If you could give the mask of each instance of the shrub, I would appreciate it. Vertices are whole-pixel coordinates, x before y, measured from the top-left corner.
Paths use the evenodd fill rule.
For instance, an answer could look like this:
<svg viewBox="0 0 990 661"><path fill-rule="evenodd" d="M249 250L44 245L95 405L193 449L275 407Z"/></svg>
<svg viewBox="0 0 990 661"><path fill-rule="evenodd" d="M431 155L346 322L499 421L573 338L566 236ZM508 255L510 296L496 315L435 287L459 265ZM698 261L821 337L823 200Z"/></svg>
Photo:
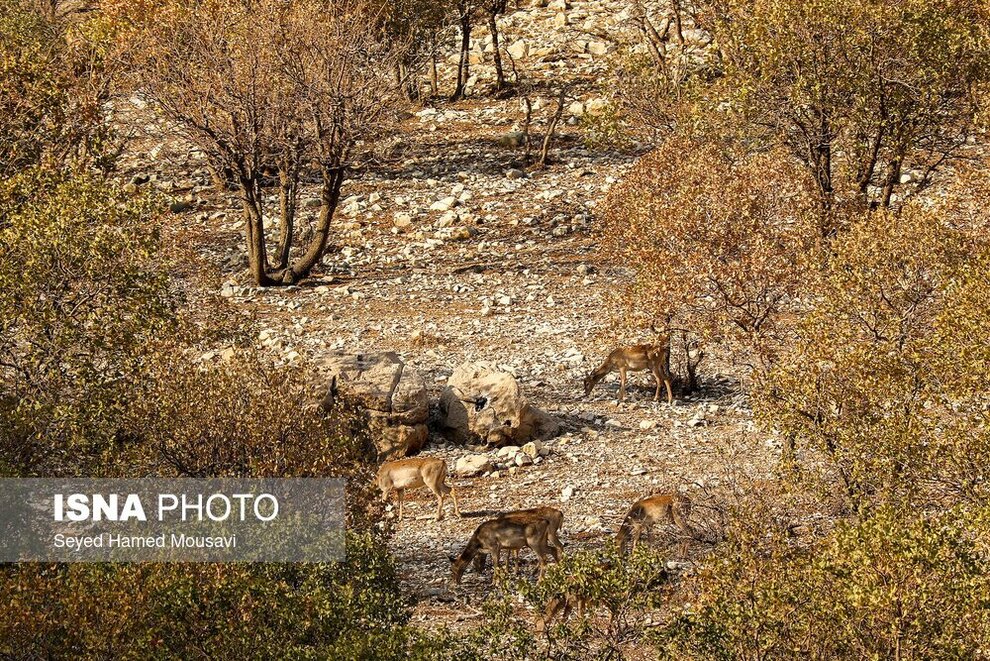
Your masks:
<svg viewBox="0 0 990 661"><path fill-rule="evenodd" d="M148 343L174 326L176 300L158 257L159 239L155 206L147 199L127 199L114 189L90 177L63 178L34 172L7 181L0 188L0 407L0 440L4 461L19 472L31 474L70 472L112 447L128 404L129 388L144 359Z"/></svg>
<svg viewBox="0 0 990 661"><path fill-rule="evenodd" d="M737 156L722 146L674 139L640 160L624 181L612 190L605 203L604 253L608 263L631 271L631 282L618 301L621 315L632 323L659 320L661 326L682 329L706 343L724 342L730 347L750 350L738 356L762 368L771 362L781 340L781 324L784 313L792 309L817 250L816 225L819 219L808 178L786 156L776 153Z"/></svg>
<svg viewBox="0 0 990 661"><path fill-rule="evenodd" d="M718 553L708 559L678 620L657 637L667 657L682 659L867 659L871 658L972 659L984 654L990 624L986 551L975 540L986 533L987 511L959 510L928 516L913 511L882 508L859 520L844 522L821 541L802 543L767 529L736 527Z"/></svg>
<svg viewBox="0 0 990 661"><path fill-rule="evenodd" d="M284 658L401 659L414 636L405 627L409 613L398 591L394 564L383 541L367 533L353 532L348 535L346 561L322 565L256 564L208 564L58 565L28 564L3 567L0 583L0 654L7 658L159 659L174 658Z"/></svg>
<svg viewBox="0 0 990 661"><path fill-rule="evenodd" d="M793 442L821 453L808 458L810 468L820 456L837 471L853 506L880 500L934 502L946 497L979 500L985 496L985 466L990 450L987 433L987 367L990 356L982 340L990 330L986 304L988 252L981 231L954 226L952 214L916 204L907 206L898 214L879 211L861 219L832 243L832 257L808 294L814 308L799 324L798 340L761 383L754 397L754 409L767 426L777 427Z"/></svg>

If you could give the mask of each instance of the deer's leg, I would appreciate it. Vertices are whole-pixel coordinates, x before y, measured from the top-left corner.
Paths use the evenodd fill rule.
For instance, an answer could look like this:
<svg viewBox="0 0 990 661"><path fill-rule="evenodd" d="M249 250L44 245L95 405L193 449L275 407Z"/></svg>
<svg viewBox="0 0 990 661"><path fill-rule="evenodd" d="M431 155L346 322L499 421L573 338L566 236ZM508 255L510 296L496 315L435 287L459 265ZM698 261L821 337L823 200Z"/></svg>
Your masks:
<svg viewBox="0 0 990 661"><path fill-rule="evenodd" d="M620 383L619 396L618 400L620 403L624 401L626 389L626 381L627 373L625 368L620 368L619 372L620 374Z"/></svg>
<svg viewBox="0 0 990 661"><path fill-rule="evenodd" d="M632 536L632 552L635 553L640 537L643 531L641 523L634 526Z"/></svg>
<svg viewBox="0 0 990 661"><path fill-rule="evenodd" d="M444 495L440 492L435 493L437 500L437 510L435 520L438 521L442 519L443 513Z"/></svg>
<svg viewBox="0 0 990 661"><path fill-rule="evenodd" d="M566 622L569 618L573 607L572 603L574 598L570 595L566 595L562 615L562 621Z"/></svg>
<svg viewBox="0 0 990 661"><path fill-rule="evenodd" d="M549 539L551 546L551 552L553 555L555 562L559 562L563 553L563 546L557 537L555 532Z"/></svg>
<svg viewBox="0 0 990 661"><path fill-rule="evenodd" d="M455 515L459 518L462 516L460 512L455 490L451 487L449 487L449 492L453 502Z"/></svg>
<svg viewBox="0 0 990 661"><path fill-rule="evenodd" d="M651 370L654 376L656 383L656 390L655 395L653 399L654 402L658 402L660 397L661 386L665 381L662 379L661 372L658 366L654 365Z"/></svg>
<svg viewBox="0 0 990 661"><path fill-rule="evenodd" d="M404 489L397 489L396 491L398 506L398 521L402 522L401 521L403 516L403 497Z"/></svg>
<svg viewBox="0 0 990 661"><path fill-rule="evenodd" d="M673 399L671 383L671 379L669 375L664 375L664 384L666 388L668 404L671 407L673 403Z"/></svg>

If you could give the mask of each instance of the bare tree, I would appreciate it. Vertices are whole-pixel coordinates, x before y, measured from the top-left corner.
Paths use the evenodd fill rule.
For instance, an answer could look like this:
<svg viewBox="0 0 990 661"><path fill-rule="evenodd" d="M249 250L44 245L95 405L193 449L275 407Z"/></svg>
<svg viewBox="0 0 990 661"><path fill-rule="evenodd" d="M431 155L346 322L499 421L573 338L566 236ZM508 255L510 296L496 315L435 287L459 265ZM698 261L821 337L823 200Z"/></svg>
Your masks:
<svg viewBox="0 0 990 661"><path fill-rule="evenodd" d="M498 16L505 13L507 9L507 0L489 0L486 6L493 49L493 59L496 75L496 82L494 91L497 93L502 91L507 87L505 77L500 49L499 34L497 20Z"/></svg>
<svg viewBox="0 0 990 661"><path fill-rule="evenodd" d="M455 90L451 98L454 101L462 99L465 95L466 86L469 75L470 42L476 6L474 0L457 0L456 6L461 38L457 74L457 80Z"/></svg>
<svg viewBox="0 0 990 661"><path fill-rule="evenodd" d="M403 49L388 33L380 6L366 0L227 0L197 4L166 0L148 13L144 4L129 16L141 43L134 56L135 81L140 92L150 99L179 132L207 154L216 170L231 172L240 193L251 277L259 285L292 284L306 277L324 256L346 169L357 148L381 135L394 116L402 95L392 74ZM310 171L319 178L320 208L310 232L297 232L299 185ZM273 174L277 175L278 200L279 238L270 260L266 238L266 190ZM295 246L294 241L306 233L307 245Z"/></svg>

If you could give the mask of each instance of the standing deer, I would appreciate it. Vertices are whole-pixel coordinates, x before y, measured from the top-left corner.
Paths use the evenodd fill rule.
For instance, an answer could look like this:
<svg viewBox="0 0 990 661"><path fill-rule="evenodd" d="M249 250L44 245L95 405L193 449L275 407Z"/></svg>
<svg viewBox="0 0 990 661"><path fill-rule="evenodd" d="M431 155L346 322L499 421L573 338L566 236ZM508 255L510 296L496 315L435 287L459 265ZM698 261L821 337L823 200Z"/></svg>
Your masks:
<svg viewBox="0 0 990 661"><path fill-rule="evenodd" d="M658 522L662 521L676 525L686 535L692 535L692 530L687 520L691 509L691 502L688 497L678 493L667 493L644 498L636 502L629 510L617 534L616 541L620 553L625 553L631 539L634 552L642 533L646 533L648 542L652 543L652 527ZM683 556L686 546L686 540L681 544L681 553Z"/></svg>
<svg viewBox="0 0 990 661"><path fill-rule="evenodd" d="M563 521L563 513L557 508L546 506L527 509L510 511L501 514L496 518L517 521L525 521L533 519L543 519L548 523L547 533L547 539L550 549L555 561L559 562L563 553L563 546L558 537ZM482 552L474 557L474 569L480 573L484 570L486 557ZM519 565L518 548L508 551L507 567L514 556L518 570Z"/></svg>
<svg viewBox="0 0 990 661"><path fill-rule="evenodd" d="M467 567L479 553L486 553L492 557L496 570L501 564L501 554L503 550L508 551L528 547L536 553L539 564L539 576L542 577L546 566L546 556L552 553L548 544L548 521L535 515L518 519L497 518L486 521L479 525L461 554L456 559L452 559L452 578L455 583L459 583Z"/></svg>
<svg viewBox="0 0 990 661"><path fill-rule="evenodd" d="M658 345L644 344L617 348L610 353L603 363L584 379L585 396L589 395L594 387L608 374L618 370L620 377L619 402L624 402L627 375L628 371L650 370L656 379L656 392L653 401L659 401L662 383L666 388L668 404L673 405L671 378L668 368L669 360L669 343L665 341Z"/></svg>
<svg viewBox="0 0 990 661"><path fill-rule="evenodd" d="M412 489L427 486L437 498L436 521L443 517L443 506L445 497L448 493L452 499L456 516L461 517L454 489L446 484L447 466L443 459L430 457L416 457L387 462L378 470L377 483L382 492L382 499L386 500L392 491L396 491L398 504L398 520L402 521L404 489Z"/></svg>

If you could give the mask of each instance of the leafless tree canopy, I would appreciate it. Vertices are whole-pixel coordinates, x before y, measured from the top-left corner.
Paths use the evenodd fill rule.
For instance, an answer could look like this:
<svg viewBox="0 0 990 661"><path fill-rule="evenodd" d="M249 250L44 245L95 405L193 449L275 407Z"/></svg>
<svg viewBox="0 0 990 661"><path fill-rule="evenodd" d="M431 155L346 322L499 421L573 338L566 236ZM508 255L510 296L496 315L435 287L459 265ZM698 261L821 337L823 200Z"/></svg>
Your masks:
<svg viewBox="0 0 990 661"><path fill-rule="evenodd" d="M195 5L171 1L141 13L133 5L126 8L140 45L134 50L136 85L184 135L206 152L217 169L231 172L241 192L251 274L259 285L295 282L306 275L323 257L348 160L361 144L383 134L394 115L400 97L392 74L400 44L388 37L376 5L359 0L252 0L214 0ZM293 253L299 183L308 168L319 172L321 205L309 243ZM279 193L279 239L273 255L268 254L265 236L266 210L264 186L270 174L277 174Z"/></svg>

